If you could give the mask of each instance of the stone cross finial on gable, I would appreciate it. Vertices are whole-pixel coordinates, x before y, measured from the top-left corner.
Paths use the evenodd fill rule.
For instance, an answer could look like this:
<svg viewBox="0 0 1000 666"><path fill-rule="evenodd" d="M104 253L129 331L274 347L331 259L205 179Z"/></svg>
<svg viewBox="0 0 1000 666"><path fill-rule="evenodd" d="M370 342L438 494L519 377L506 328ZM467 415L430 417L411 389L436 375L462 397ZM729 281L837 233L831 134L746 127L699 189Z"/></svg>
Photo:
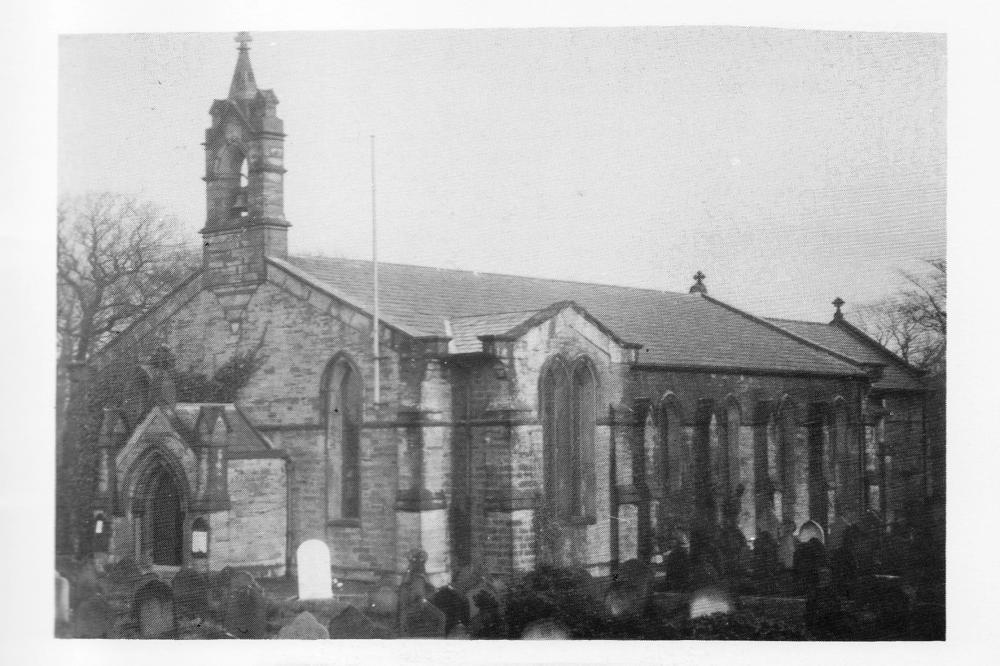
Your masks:
<svg viewBox="0 0 1000 666"><path fill-rule="evenodd" d="M249 32L241 31L234 37L234 41L239 42L239 50L244 51L249 49L249 45L253 40L253 39Z"/></svg>
<svg viewBox="0 0 1000 666"><path fill-rule="evenodd" d="M837 296L832 303L836 309L834 316L834 320L843 320L843 315L841 309L846 302L841 298Z"/></svg>
<svg viewBox="0 0 1000 666"><path fill-rule="evenodd" d="M689 289L689 293L693 294L698 293L703 294L707 294L707 288L703 282L706 276L700 269L693 277L696 281L694 285Z"/></svg>

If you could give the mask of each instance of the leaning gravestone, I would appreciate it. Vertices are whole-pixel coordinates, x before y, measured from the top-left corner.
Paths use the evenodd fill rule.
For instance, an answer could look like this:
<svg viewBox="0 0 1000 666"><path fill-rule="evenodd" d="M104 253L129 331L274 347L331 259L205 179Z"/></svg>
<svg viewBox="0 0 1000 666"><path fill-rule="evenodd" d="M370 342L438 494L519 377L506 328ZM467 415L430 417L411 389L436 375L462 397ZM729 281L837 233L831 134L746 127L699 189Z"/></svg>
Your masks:
<svg viewBox="0 0 1000 666"><path fill-rule="evenodd" d="M175 606L178 616L194 618L205 617L208 612L208 592L209 582L207 577L200 572L190 569L181 569L174 577L171 584L174 596Z"/></svg>
<svg viewBox="0 0 1000 666"><path fill-rule="evenodd" d="M303 611L289 624L281 628L276 638L283 639L311 640L318 639L327 639L330 637L327 629L320 624L312 614L307 611Z"/></svg>
<svg viewBox="0 0 1000 666"><path fill-rule="evenodd" d="M169 586L158 580L152 580L142 585L136 592L133 606L138 627L139 636L143 638L152 638L171 637L175 632L176 626L173 603L173 595Z"/></svg>
<svg viewBox="0 0 1000 666"><path fill-rule="evenodd" d="M55 602L56 610L55 615L57 623L65 623L70 621L70 588L69 581L64 577L57 573L55 575Z"/></svg>
<svg viewBox="0 0 1000 666"><path fill-rule="evenodd" d="M73 635L77 638L107 638L113 624L114 614L110 605L101 596L95 596L83 602L74 613L74 628Z"/></svg>
<svg viewBox="0 0 1000 666"><path fill-rule="evenodd" d="M266 613L265 600L258 586L246 585L230 589L226 600L223 624L226 630L236 638L247 639L260 639L266 636Z"/></svg>
<svg viewBox="0 0 1000 666"><path fill-rule="evenodd" d="M470 618L468 602L465 597L448 584L437 591L430 600L433 605L444 613L446 618L445 627L446 635L458 624L468 625Z"/></svg>
<svg viewBox="0 0 1000 666"><path fill-rule="evenodd" d="M426 599L421 599L408 605L403 614L402 621L402 633L407 638L445 638L445 614Z"/></svg>
<svg viewBox="0 0 1000 666"><path fill-rule="evenodd" d="M349 606L330 620L328 628L329 638L334 639L384 639L391 638L391 633L387 628L374 622L354 606Z"/></svg>
<svg viewBox="0 0 1000 666"><path fill-rule="evenodd" d="M323 600L332 598L332 580L329 549L325 543L319 540L314 539L303 542L298 548L296 557L297 565L298 591L298 600Z"/></svg>

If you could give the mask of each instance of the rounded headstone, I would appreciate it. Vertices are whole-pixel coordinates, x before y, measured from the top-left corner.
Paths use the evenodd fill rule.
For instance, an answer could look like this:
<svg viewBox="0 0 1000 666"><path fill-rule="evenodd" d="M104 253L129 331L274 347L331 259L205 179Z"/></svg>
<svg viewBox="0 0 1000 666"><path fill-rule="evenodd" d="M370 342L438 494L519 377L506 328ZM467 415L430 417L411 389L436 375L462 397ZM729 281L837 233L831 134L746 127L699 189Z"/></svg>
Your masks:
<svg viewBox="0 0 1000 666"><path fill-rule="evenodd" d="M803 523L798 532L798 539L800 543L807 543L814 539L818 540L825 545L826 537L824 530L819 524L811 520Z"/></svg>
<svg viewBox="0 0 1000 666"><path fill-rule="evenodd" d="M320 600L332 598L332 580L329 549L323 541L313 539L304 542L298 547L296 556L298 587L298 599L303 600Z"/></svg>
<svg viewBox="0 0 1000 666"><path fill-rule="evenodd" d="M521 635L521 640L569 640L570 636L567 630L554 620L550 618L546 618L532 622L526 626Z"/></svg>

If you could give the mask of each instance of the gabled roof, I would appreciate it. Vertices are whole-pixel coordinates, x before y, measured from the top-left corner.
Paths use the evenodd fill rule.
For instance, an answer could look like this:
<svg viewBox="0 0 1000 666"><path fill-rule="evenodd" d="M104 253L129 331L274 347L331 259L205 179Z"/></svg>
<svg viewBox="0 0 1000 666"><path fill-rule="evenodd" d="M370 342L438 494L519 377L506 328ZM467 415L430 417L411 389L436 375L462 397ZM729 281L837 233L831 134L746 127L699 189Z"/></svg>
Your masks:
<svg viewBox="0 0 1000 666"><path fill-rule="evenodd" d="M857 365L798 340L776 326L702 296L636 288L385 263L379 263L380 316L413 336L449 336L447 320L453 337L457 320L470 320L467 328L459 321L460 345L469 346L474 330L500 329L522 316L515 325L535 313L567 300L576 303L622 340L643 345L638 354L638 363L679 368L845 376L865 375ZM324 257L290 257L286 262L274 261L277 265L290 264L315 284L326 285L369 314L372 308L372 265L370 261Z"/></svg>
<svg viewBox="0 0 1000 666"><path fill-rule="evenodd" d="M844 355L861 364L882 366L883 370L881 379L873 384L873 388L885 390L922 390L921 373L878 343L846 322L838 322L824 323L772 318L767 320L786 330Z"/></svg>
<svg viewBox="0 0 1000 666"><path fill-rule="evenodd" d="M524 335L527 331L544 323L563 310L572 309L594 325L618 344L629 347L637 347L638 343L632 343L622 340L612 331L583 308L571 300L555 303L543 309L518 312L465 316L446 321L445 327L446 333L450 327L452 341L449 345L449 353L474 353L482 350L482 338L489 337L516 339Z"/></svg>

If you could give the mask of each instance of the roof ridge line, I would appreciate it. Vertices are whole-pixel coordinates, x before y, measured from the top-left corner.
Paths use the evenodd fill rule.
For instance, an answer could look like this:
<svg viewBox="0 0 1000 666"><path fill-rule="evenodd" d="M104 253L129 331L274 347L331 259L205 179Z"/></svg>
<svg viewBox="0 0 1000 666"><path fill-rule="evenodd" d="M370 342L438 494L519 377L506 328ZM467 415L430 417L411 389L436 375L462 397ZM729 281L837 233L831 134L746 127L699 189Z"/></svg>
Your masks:
<svg viewBox="0 0 1000 666"><path fill-rule="evenodd" d="M705 294L701 294L701 297L721 307L725 308L750 320L758 323L787 337L816 350L829 355L850 365L858 368L863 371L863 365L845 355L835 351L808 339L793 333L765 319L758 317L717 299Z"/></svg>
<svg viewBox="0 0 1000 666"><path fill-rule="evenodd" d="M867 345L876 349L883 356L889 356L895 361L901 364L908 369L921 375L926 374L922 370L913 365L871 337L866 333L849 322L844 318L831 321L829 325L840 327L846 332Z"/></svg>
<svg viewBox="0 0 1000 666"><path fill-rule="evenodd" d="M538 312L551 306L547 306L544 308L539 308L520 310L514 310L499 312L490 312L481 314L463 315L447 317L452 321L460 319L465 319L503 315L524 314ZM428 313L418 310L413 310L415 312L433 317L432 313Z"/></svg>
<svg viewBox="0 0 1000 666"><path fill-rule="evenodd" d="M360 304L355 300L334 287L310 274L306 270L278 257L264 256L266 261L287 272L293 277L306 283L310 286L324 292L329 296L341 301L353 308L374 319L374 315L369 307ZM419 331L396 322L394 318L386 318L380 314L378 321L411 337L424 337L428 332Z"/></svg>
<svg viewBox="0 0 1000 666"><path fill-rule="evenodd" d="M557 278L551 278L536 276L519 275L510 273L502 273L469 269L446 268L394 262L379 261L380 266L388 265L409 268L415 268L428 270L502 277L549 282L557 282L584 285L617 288L648 292L655 294L666 294L680 296L688 295L682 292L624 285ZM371 263L371 259L358 259L346 257L333 257L321 255L305 256L297 254L295 258L307 259L328 259L367 263Z"/></svg>
<svg viewBox="0 0 1000 666"><path fill-rule="evenodd" d="M807 324L816 325L827 326L830 324L822 322L799 319L788 318L780 317L761 317L761 319L772 322L777 321L781 321L793 323Z"/></svg>

